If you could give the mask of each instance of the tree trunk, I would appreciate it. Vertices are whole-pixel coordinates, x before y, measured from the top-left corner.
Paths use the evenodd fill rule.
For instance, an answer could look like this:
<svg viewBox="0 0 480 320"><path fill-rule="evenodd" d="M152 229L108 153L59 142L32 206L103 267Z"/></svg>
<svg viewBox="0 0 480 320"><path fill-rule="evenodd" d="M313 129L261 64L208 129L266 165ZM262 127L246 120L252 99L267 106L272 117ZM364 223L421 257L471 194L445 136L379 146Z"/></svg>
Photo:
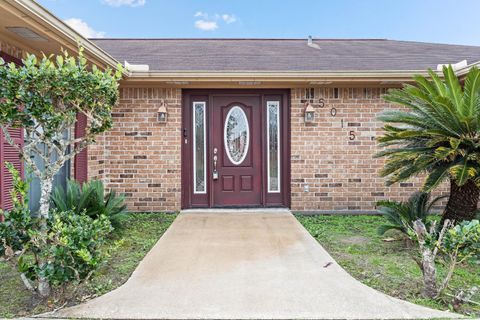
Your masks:
<svg viewBox="0 0 480 320"><path fill-rule="evenodd" d="M426 240L427 232L426 228L424 224L421 220L418 220L413 223L413 228L417 236L418 242L420 248L420 252L422 257L421 262L421 267L423 275L423 285L424 283L423 292L424 296L428 298L434 298L438 295L438 290L436 280L436 274L435 255L431 248L426 245Z"/></svg>
<svg viewBox="0 0 480 320"><path fill-rule="evenodd" d="M450 194L449 199L442 217L442 221L440 225L443 225L443 221L448 219L457 223L466 220L471 220L475 219L480 193L480 189L473 181L469 180L462 186L458 186L453 180L450 180Z"/></svg>
<svg viewBox="0 0 480 320"><path fill-rule="evenodd" d="M49 281L44 277L43 276L38 279L38 290L37 288L38 293L42 298L46 298L49 297L51 291Z"/></svg>
<svg viewBox="0 0 480 320"><path fill-rule="evenodd" d="M53 178L44 178L42 177L40 182L41 188L40 207L39 211L41 219L48 219L49 215L50 203L50 199L52 188L52 182Z"/></svg>
<svg viewBox="0 0 480 320"><path fill-rule="evenodd" d="M41 190L40 207L39 211L40 215L40 231L43 235L43 238L46 239L48 230L47 229L47 219L49 218L50 200L51 193L52 189L52 185L53 177L51 178L42 178L40 182L41 186ZM48 281L44 276L40 276L38 280L38 286L37 290L40 296L44 298L48 297L50 294L50 285ZM39 266L42 270L45 267L46 261L39 261Z"/></svg>
<svg viewBox="0 0 480 320"><path fill-rule="evenodd" d="M431 251L427 248L422 248L422 264L423 280L424 284L423 293L425 297L432 298L437 298L438 292L436 281L436 270L434 258Z"/></svg>

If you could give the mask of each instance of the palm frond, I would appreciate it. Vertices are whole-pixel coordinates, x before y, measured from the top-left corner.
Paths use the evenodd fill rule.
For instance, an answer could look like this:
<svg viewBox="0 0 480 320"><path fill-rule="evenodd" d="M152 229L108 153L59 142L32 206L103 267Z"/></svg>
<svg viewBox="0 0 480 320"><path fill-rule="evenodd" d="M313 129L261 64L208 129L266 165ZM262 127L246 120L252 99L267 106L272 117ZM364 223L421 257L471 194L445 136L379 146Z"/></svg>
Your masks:
<svg viewBox="0 0 480 320"><path fill-rule="evenodd" d="M393 201L381 201L377 202L378 212L385 218L386 223L380 226L377 231L381 235L390 230L397 230L406 234L413 224L413 222L420 219L428 226L428 217L431 213L430 209L432 208L433 204L438 201L436 197L431 203L430 198L430 194L425 192L416 192L405 202Z"/></svg>
<svg viewBox="0 0 480 320"><path fill-rule="evenodd" d="M443 72L446 86L447 90L447 95L454 104L456 108L460 111L460 108L462 104L462 89L459 81L451 65L443 66Z"/></svg>
<svg viewBox="0 0 480 320"><path fill-rule="evenodd" d="M437 72L429 70L429 78L418 75L414 77L415 83L406 85L401 89L390 89L385 97L386 101L402 106L404 109L386 111L379 115L378 119L384 122L384 134L377 139L381 148L386 148L376 154L375 157L387 157L385 164L379 175L387 178L387 185L406 180L421 173L427 173L424 183L424 190L430 191L446 179L451 178L461 185L470 180L480 182L480 70L472 68L466 78L463 90L451 66L443 68L443 80Z"/></svg>

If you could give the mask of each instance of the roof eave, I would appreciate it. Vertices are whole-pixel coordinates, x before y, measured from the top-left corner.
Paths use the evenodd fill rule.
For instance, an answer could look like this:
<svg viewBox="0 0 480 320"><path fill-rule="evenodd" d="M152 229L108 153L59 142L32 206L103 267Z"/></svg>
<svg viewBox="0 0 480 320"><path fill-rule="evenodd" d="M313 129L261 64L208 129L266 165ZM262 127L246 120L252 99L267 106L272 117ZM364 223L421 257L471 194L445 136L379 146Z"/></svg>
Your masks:
<svg viewBox="0 0 480 320"><path fill-rule="evenodd" d="M343 82L379 82L383 81L400 82L406 82L411 81L413 75L420 75L429 76L426 70L386 70L384 71L277 71L279 72L265 71L216 72L208 71L174 71L162 72L158 71L140 72L131 72L128 78L131 82L154 81L176 82L177 81L200 82L230 82L247 81L270 82L313 82L317 81L322 82L328 81Z"/></svg>
<svg viewBox="0 0 480 320"><path fill-rule="evenodd" d="M79 41L84 48L86 53L90 55L102 63L111 68L116 69L119 62L109 54L69 26L35 1L27 0L7 0L11 5L21 11L26 13L30 16L33 16L40 21L56 32L71 45L76 46ZM124 71L124 75L128 75L128 71Z"/></svg>
<svg viewBox="0 0 480 320"><path fill-rule="evenodd" d="M462 77L466 75L470 70L473 66L474 67L480 68L480 61L476 61L478 62L475 62L466 66L463 68L456 70L455 72L458 77Z"/></svg>

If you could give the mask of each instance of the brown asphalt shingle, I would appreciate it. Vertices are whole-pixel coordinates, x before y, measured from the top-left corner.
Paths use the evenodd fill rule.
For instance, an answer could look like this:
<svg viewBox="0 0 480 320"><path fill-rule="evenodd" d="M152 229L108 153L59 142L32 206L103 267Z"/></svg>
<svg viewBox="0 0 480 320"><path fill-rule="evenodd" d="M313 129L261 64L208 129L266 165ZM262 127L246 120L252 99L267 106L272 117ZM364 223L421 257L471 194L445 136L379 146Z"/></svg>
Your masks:
<svg viewBox="0 0 480 320"><path fill-rule="evenodd" d="M435 69L438 64L456 63L465 59L469 64L480 61L480 47L376 39L370 40L339 40L313 39L319 49L308 47L306 39L92 39L92 41L122 63L126 60L131 64L148 64L151 71L207 71L211 72L232 71L354 71L397 70L425 70L429 68Z"/></svg>

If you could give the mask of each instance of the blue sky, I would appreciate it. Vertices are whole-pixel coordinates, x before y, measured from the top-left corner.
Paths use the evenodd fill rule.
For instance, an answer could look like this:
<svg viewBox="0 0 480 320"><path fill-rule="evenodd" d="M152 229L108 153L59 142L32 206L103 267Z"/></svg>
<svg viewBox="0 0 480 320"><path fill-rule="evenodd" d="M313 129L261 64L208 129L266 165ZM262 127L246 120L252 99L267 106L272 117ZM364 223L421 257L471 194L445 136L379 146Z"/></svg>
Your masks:
<svg viewBox="0 0 480 320"><path fill-rule="evenodd" d="M379 38L474 45L480 45L480 0L333 0L329 1L323 0L80 0L38 0L41 4L58 16L88 36L101 37L160 38L246 38L305 38L309 35L320 38Z"/></svg>

